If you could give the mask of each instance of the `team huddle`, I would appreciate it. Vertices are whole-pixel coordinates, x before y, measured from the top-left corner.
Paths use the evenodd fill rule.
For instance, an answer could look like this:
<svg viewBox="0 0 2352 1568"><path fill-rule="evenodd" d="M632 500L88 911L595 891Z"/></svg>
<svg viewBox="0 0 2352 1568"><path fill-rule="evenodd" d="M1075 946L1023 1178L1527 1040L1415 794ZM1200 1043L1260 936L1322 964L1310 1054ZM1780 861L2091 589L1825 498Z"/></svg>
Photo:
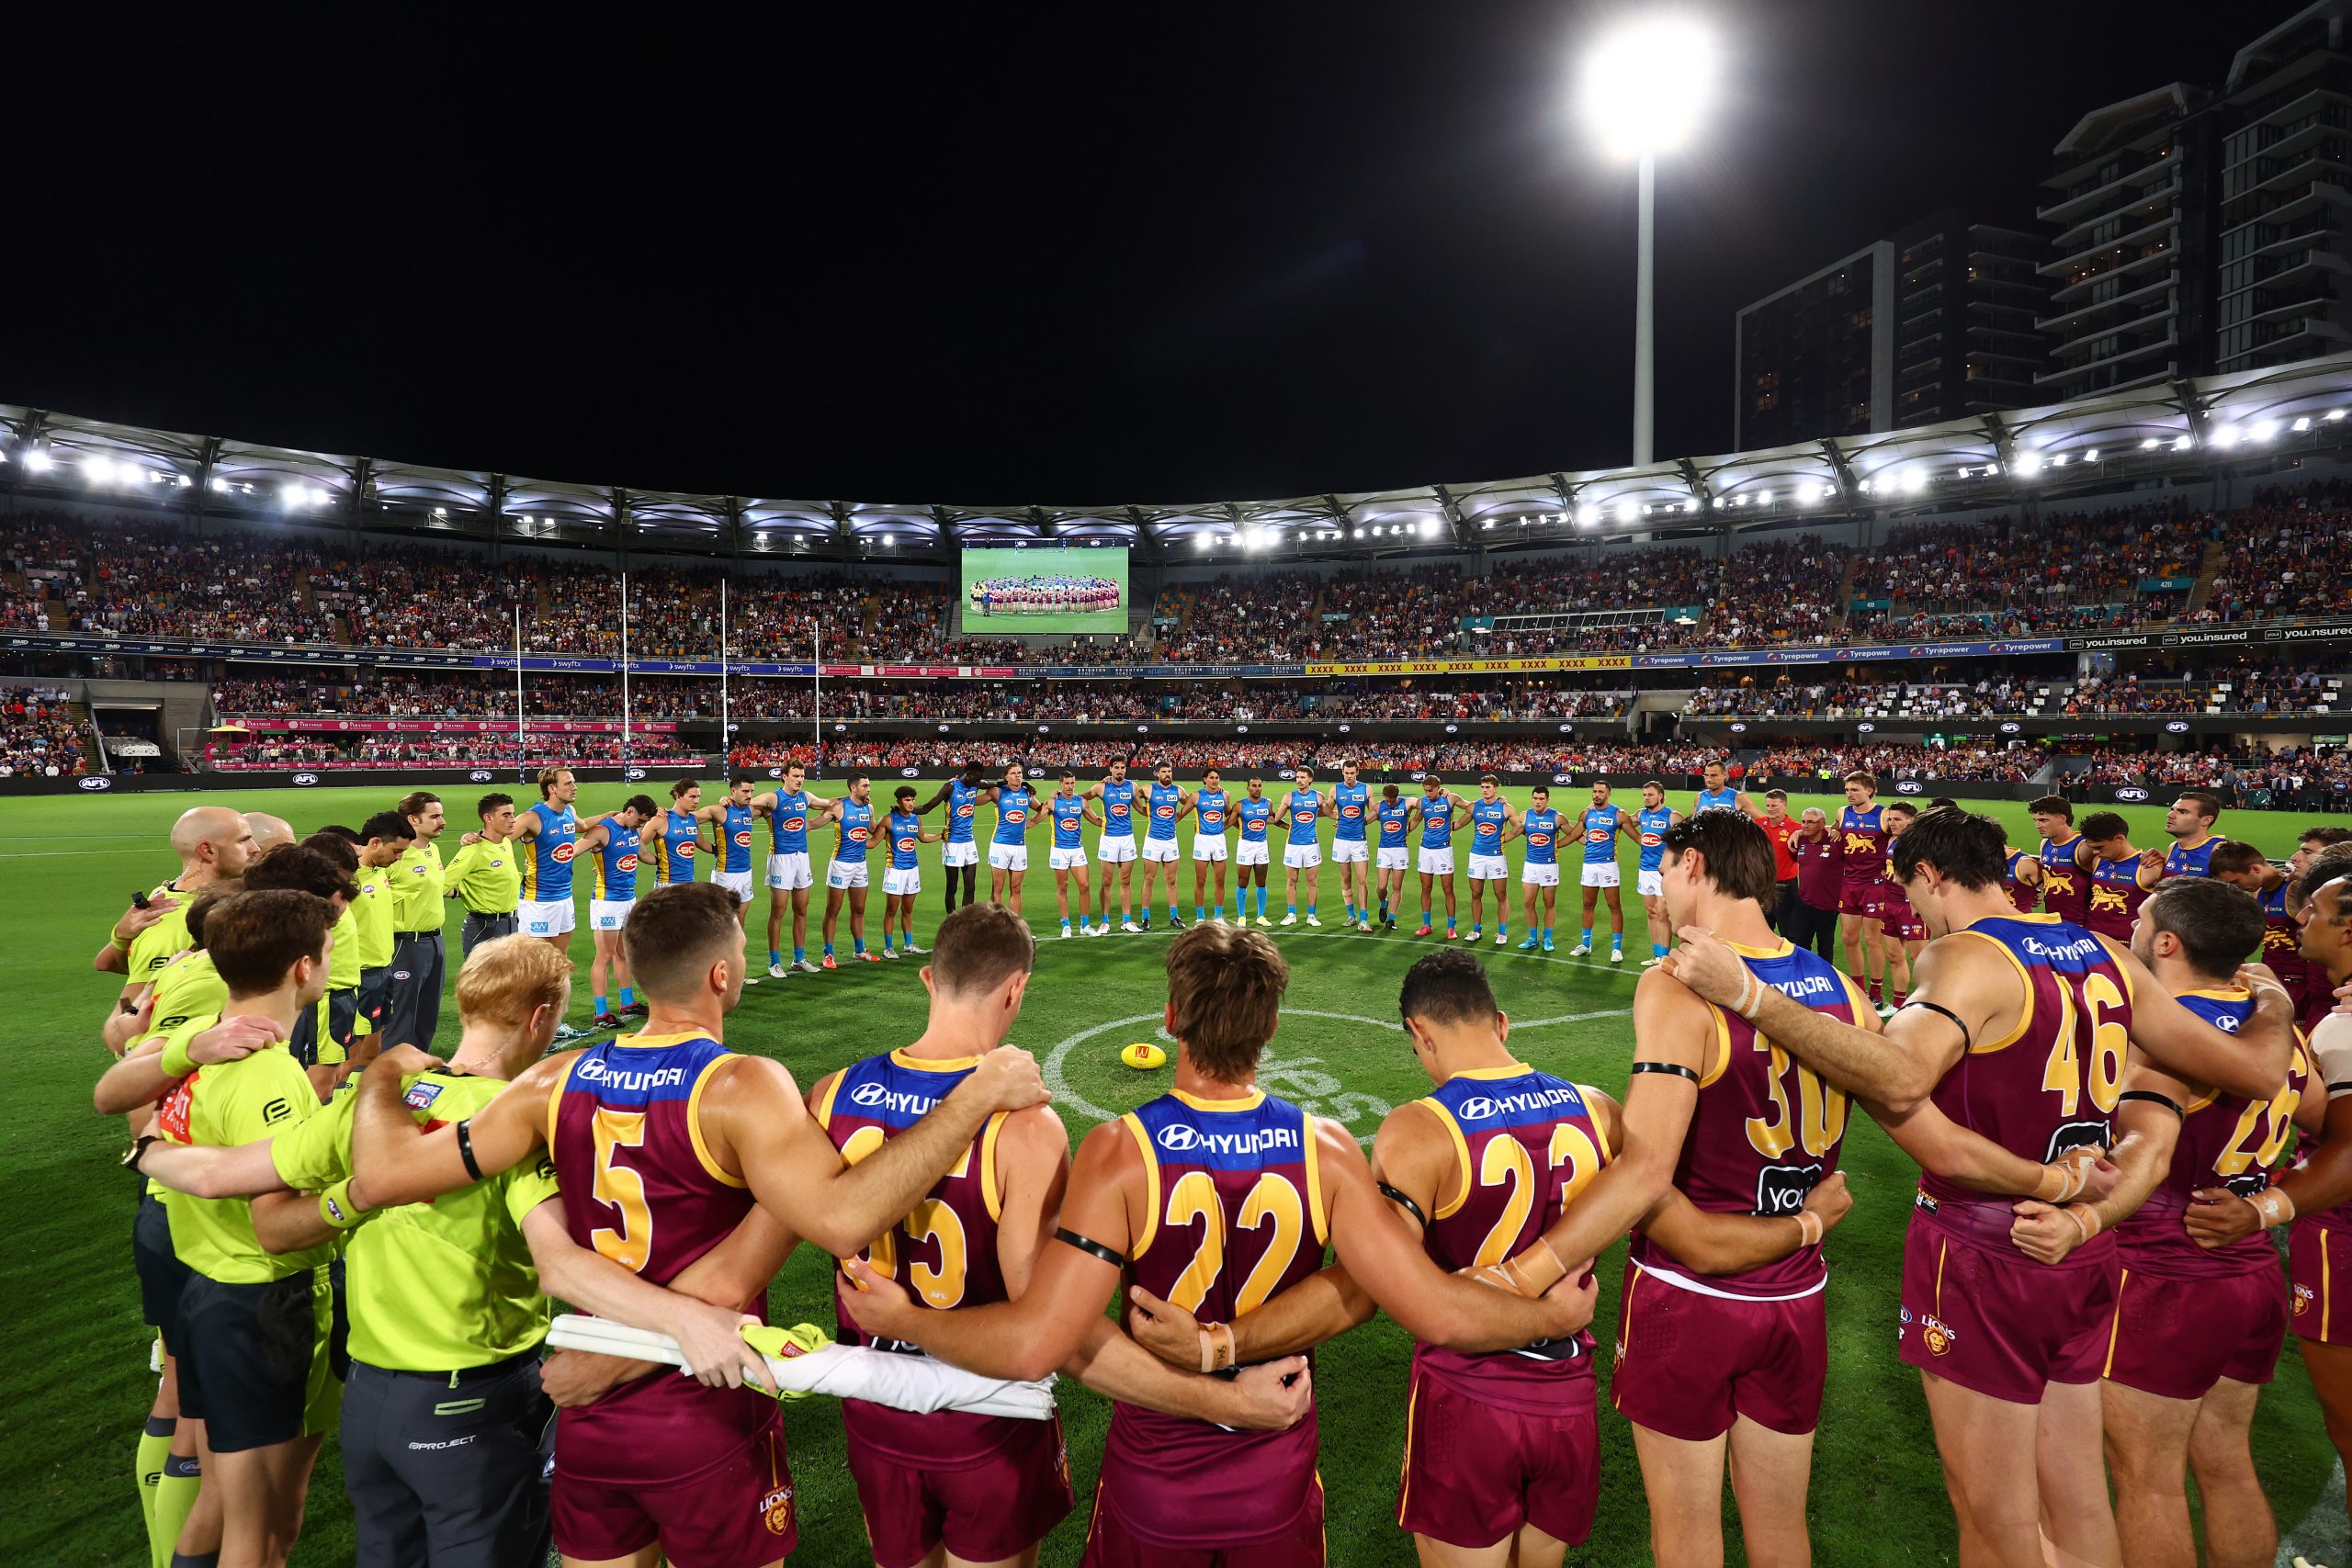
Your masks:
<svg viewBox="0 0 2352 1568"><path fill-rule="evenodd" d="M2278 1541L2247 1439L2259 1393L2291 1331L2335 1433L2352 1434L2352 1330L2334 1321L2333 1249L2352 1226L2352 1020L2330 1010L2352 974L2352 851L2320 830L2284 869L2212 833L2219 803L2184 794L2164 853L2051 799L2032 852L1955 805L1879 804L1860 774L1836 823L1708 782L1693 810L1549 803L1338 779L1133 781L1120 768L1041 794L1016 766L876 806L867 778L820 800L796 769L704 807L695 783L582 819L571 774L549 769L529 810L492 795L446 867L442 803L422 791L360 826L295 839L282 820L200 806L174 829L180 870L120 922L96 966L125 975L96 1108L128 1117L141 1180L132 1255L163 1375L140 1447L141 1496L157 1565L282 1563L295 1542L321 1434L337 1428L363 1563L570 1563L746 1568L784 1561L800 1529L776 1390L838 1394L851 1470L877 1565L1027 1563L1076 1502L1047 1379L1069 1375L1114 1401L1084 1553L1088 1564L1320 1564L1325 1559L1311 1351L1385 1309L1415 1337L1396 1517L1430 1563L1556 1565L1593 1525L1600 1456L1593 1260L1628 1241L1608 1402L1631 1426L1659 1562L1721 1563L1725 1472L1751 1563L1809 1562L1805 1494L1830 1355L1824 1240L1851 1206L1838 1158L1857 1103L1919 1164L1896 1323L1902 1359L1919 1370L1967 1564L2195 1564L2186 1477L2196 1474L2208 1562L2267 1564ZM1470 938L1509 945L1505 843L1522 840L1521 949L1550 950L1561 835L1583 841L1583 952L1605 900L1622 961L1616 847L1633 838L1654 950L1634 990L1631 1069L1614 1093L1544 1072L1511 1048L1509 1010L1466 945L1430 949L1404 973L1396 1007L1430 1093L1387 1114L1372 1144L1255 1086L1289 979L1264 904L1274 834L1283 835L1285 923L1316 924L1326 816L1349 926L1390 930L1417 875L1420 934L1456 933L1453 834L1469 831ZM1030 831L1045 818L1065 937L1142 925L1165 885L1171 1090L1076 1139L1011 1034L1031 982L1035 942L1020 910ZM760 819L768 820L769 974L830 967L838 911L863 944L867 852L886 842L884 953L923 956L931 1012L921 1037L800 1085L779 1062L727 1049L728 1017L754 976L746 931ZM591 862L597 1025L640 1031L553 1055L571 993L571 868ZM770 1281L803 1242L837 1258L835 1329L763 1327ZM467 902L458 1042L435 1056L442 913ZM949 909L926 950L912 942L921 846L941 843ZM823 966L805 958L811 831L831 828ZM549 1349L551 1296L594 1319L561 1348ZM1192 921L1181 918L1179 829L1191 820ZM1808 866L1835 860L1829 929ZM976 896L985 811L991 897Z"/></svg>
<svg viewBox="0 0 2352 1568"><path fill-rule="evenodd" d="M980 580L970 584L966 593L971 610L981 615L1023 615L1111 612L1121 607L1121 586L1114 581L1102 577L1057 574L1037 574L1030 576Z"/></svg>

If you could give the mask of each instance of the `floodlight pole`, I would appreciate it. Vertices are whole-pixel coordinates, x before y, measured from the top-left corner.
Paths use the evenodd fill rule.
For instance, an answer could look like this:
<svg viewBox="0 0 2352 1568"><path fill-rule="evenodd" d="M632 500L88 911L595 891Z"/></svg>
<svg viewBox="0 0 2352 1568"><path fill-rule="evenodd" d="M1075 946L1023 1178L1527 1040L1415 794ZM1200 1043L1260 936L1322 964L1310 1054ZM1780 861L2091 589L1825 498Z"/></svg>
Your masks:
<svg viewBox="0 0 2352 1568"><path fill-rule="evenodd" d="M1643 468L1653 461L1654 441L1655 341L1654 325L1654 228L1655 162L1653 154L1645 151L1640 157L1638 174L1638 220L1632 464Z"/></svg>

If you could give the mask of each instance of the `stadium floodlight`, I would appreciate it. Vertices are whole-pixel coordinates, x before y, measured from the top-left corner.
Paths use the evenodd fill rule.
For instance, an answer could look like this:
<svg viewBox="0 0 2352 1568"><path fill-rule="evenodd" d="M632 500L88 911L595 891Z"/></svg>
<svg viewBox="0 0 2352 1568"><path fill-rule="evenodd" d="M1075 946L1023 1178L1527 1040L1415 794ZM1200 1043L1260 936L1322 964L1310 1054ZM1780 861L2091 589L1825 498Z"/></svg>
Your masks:
<svg viewBox="0 0 2352 1568"><path fill-rule="evenodd" d="M2053 468L2062 468L2067 465L2069 459L2067 454L2061 453L2053 456L2049 461L2050 466Z"/></svg>
<svg viewBox="0 0 2352 1568"><path fill-rule="evenodd" d="M81 470L85 482L94 486L102 486L113 481L113 466L109 459L101 455L92 455L82 460Z"/></svg>
<svg viewBox="0 0 2352 1568"><path fill-rule="evenodd" d="M2081 459L2086 464L2098 462L2100 450L2095 446L2086 450L2082 455Z"/></svg>
<svg viewBox="0 0 2352 1568"><path fill-rule="evenodd" d="M1655 363L1654 346L1655 164L1658 154L1677 151L1688 139L1704 110L1713 75L1714 48L1706 31L1688 17L1657 16L1629 24L1605 37L1586 62L1579 99L1586 117L1611 155L1638 159L1638 205L1633 464L1645 467L1653 460Z"/></svg>
<svg viewBox="0 0 2352 1568"><path fill-rule="evenodd" d="M2275 419L2266 419L2254 425L2251 430L2251 435L2256 441L2267 442L2276 436L2279 427L2279 422Z"/></svg>
<svg viewBox="0 0 2352 1568"><path fill-rule="evenodd" d="M1213 536L1204 531L1195 536L1195 550L1205 551L1212 547L1214 541Z"/></svg>
<svg viewBox="0 0 2352 1568"><path fill-rule="evenodd" d="M2183 434L2173 441L2172 447L2176 452L2185 452L2190 449L2194 444L2194 437L2190 434Z"/></svg>
<svg viewBox="0 0 2352 1568"><path fill-rule="evenodd" d="M1617 514L1619 523L1630 525L1637 520L1636 503L1629 500L1620 503Z"/></svg>
<svg viewBox="0 0 2352 1568"><path fill-rule="evenodd" d="M24 463L28 470L34 473L46 473L54 467L54 458L46 451L36 446L26 454Z"/></svg>
<svg viewBox="0 0 2352 1568"><path fill-rule="evenodd" d="M2153 436L2143 439L2140 446L2140 450L2144 451L2154 450L2162 445L2160 439Z"/></svg>
<svg viewBox="0 0 2352 1568"><path fill-rule="evenodd" d="M1773 493L1769 488L1759 492L1757 502L1760 505L1768 506L1771 504L1773 500Z"/></svg>
<svg viewBox="0 0 2352 1568"><path fill-rule="evenodd" d="M2324 417L2326 421L2331 423L2339 422L2346 418L2347 410L2338 409L2328 412Z"/></svg>
<svg viewBox="0 0 2352 1568"><path fill-rule="evenodd" d="M2309 416L2301 416L2295 420L2290 428L2295 433L2299 434L2307 432L2311 427L2311 421Z"/></svg>
<svg viewBox="0 0 2352 1568"><path fill-rule="evenodd" d="M2240 433L2236 426L2224 425L2216 429L2212 436L2215 446L2225 449L2234 446L2239 440Z"/></svg>
<svg viewBox="0 0 2352 1568"><path fill-rule="evenodd" d="M1579 508L1577 514L1577 520L1579 525L1591 526L1599 522L1600 514L1600 508L1593 503L1587 503Z"/></svg>
<svg viewBox="0 0 2352 1568"><path fill-rule="evenodd" d="M1924 466L1914 465L1905 468L1901 476L1902 489L1906 494L1917 494L1923 492L1928 482L1928 473Z"/></svg>

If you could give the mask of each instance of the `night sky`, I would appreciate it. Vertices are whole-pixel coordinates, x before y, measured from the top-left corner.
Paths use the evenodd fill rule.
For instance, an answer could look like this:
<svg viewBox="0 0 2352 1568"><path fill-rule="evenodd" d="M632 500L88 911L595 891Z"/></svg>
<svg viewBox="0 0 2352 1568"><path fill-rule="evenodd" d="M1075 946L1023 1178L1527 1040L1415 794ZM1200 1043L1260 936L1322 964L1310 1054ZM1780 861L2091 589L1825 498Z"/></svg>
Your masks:
<svg viewBox="0 0 2352 1568"><path fill-rule="evenodd" d="M1209 501L1492 479L1622 463L1627 455L1634 251L1632 170L1602 161L1572 111L1577 52L1623 6L1516 2L1069 8L791 7L794 25L752 33L694 26L689 10L546 11L542 28L503 35L464 20L357 28L296 9L49 10L11 28L0 400L247 440L577 481L776 497L968 503ZM1945 203L2028 228L2051 146L2089 108L2179 79L2220 85L2234 50L2299 8L2288 0L2143 8L1876 0L1756 0L1708 8L1728 63L1710 123L1660 174L1659 456L1719 452L1730 444L1732 321L1737 307Z"/></svg>

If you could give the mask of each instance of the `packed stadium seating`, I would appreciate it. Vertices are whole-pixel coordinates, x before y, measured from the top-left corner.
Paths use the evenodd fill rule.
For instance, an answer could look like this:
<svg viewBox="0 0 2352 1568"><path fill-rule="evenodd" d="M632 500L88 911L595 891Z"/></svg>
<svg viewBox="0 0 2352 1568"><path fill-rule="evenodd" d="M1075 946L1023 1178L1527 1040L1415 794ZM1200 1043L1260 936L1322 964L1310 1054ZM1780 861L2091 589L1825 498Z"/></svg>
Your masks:
<svg viewBox="0 0 2352 1568"><path fill-rule="evenodd" d="M56 777L78 775L89 770L88 743L90 732L86 723L73 712L71 694L60 689L12 685L0 687L0 777L39 776Z"/></svg>

